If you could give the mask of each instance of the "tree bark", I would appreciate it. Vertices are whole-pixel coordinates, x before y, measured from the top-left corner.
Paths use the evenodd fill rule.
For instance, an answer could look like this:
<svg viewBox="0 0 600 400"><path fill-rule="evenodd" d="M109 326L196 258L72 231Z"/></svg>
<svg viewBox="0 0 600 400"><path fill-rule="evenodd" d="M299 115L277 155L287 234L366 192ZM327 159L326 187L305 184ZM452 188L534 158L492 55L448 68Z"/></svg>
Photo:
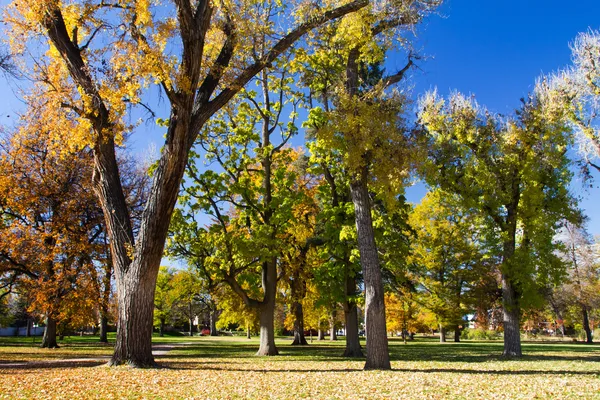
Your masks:
<svg viewBox="0 0 600 400"><path fill-rule="evenodd" d="M26 332L26 336L27 338L31 337L31 332L32 324L33 322L31 318L28 318L27 321Z"/></svg>
<svg viewBox="0 0 600 400"><path fill-rule="evenodd" d="M318 339L319 341L324 340L324 332L322 328L319 328L318 331Z"/></svg>
<svg viewBox="0 0 600 400"><path fill-rule="evenodd" d="M445 343L446 341L446 330L441 323L440 325L439 323L439 337L440 343Z"/></svg>
<svg viewBox="0 0 600 400"><path fill-rule="evenodd" d="M454 331L454 342L460 342L461 329L460 329L458 324L456 324Z"/></svg>
<svg viewBox="0 0 600 400"><path fill-rule="evenodd" d="M106 315L107 314L101 313L100 320L100 330L99 337L100 335L99 341L102 343L108 343L107 332L108 334L108 319Z"/></svg>
<svg viewBox="0 0 600 400"><path fill-rule="evenodd" d="M251 335L250 326L247 322L246 329L246 335L247 339L251 339Z"/></svg>
<svg viewBox="0 0 600 400"><path fill-rule="evenodd" d="M262 272L262 283L264 295L263 301L259 303L260 342L260 346L256 355L265 356L277 355L278 351L275 344L274 317L276 295L277 279L277 259L274 258L263 263Z"/></svg>
<svg viewBox="0 0 600 400"><path fill-rule="evenodd" d="M336 311L334 308L331 312L329 319L330 340L331 341L337 341L337 336L335 324L336 315Z"/></svg>
<svg viewBox="0 0 600 400"><path fill-rule="evenodd" d="M364 278L365 296L365 313L367 340L366 345L367 357L364 369L391 369L388 347L385 313L384 295L383 284L375 240L371 214L371 208L367 183L367 168L363 167L362 171L352 181L350 187L354 206L360 258Z"/></svg>
<svg viewBox="0 0 600 400"><path fill-rule="evenodd" d="M260 346L256 355L261 356L272 356L278 354L274 339L275 336L274 331L274 315L275 301L274 300L263 304L260 310Z"/></svg>
<svg viewBox="0 0 600 400"><path fill-rule="evenodd" d="M510 280L504 272L502 274L503 315L504 335L504 348L503 355L511 357L521 357L522 355L520 336L520 312L517 299L517 295Z"/></svg>
<svg viewBox="0 0 600 400"><path fill-rule="evenodd" d="M308 345L304 334L303 309L302 303L298 301L294 301L292 305L292 311L294 315L294 339L291 345Z"/></svg>
<svg viewBox="0 0 600 400"><path fill-rule="evenodd" d="M160 337L164 337L165 319L166 318L160 318L159 327L159 335Z"/></svg>
<svg viewBox="0 0 600 400"><path fill-rule="evenodd" d="M593 338L592 331L590 328L588 310L586 306L582 304L581 307L582 311L583 323L583 328L585 332L586 336L586 343L591 344L593 343Z"/></svg>
<svg viewBox="0 0 600 400"><path fill-rule="evenodd" d="M58 348L57 339L57 326L56 321L52 318L48 316L45 321L46 325L41 345L42 348Z"/></svg>
<svg viewBox="0 0 600 400"><path fill-rule="evenodd" d="M126 274L119 276L121 272L117 271L117 279L118 319L117 334L114 353L109 363L111 365L119 365L124 363L140 368L156 366L152 352L152 344L154 297L155 287L157 274L148 271L144 274L137 276L130 271Z"/></svg>
<svg viewBox="0 0 600 400"><path fill-rule="evenodd" d="M357 358L364 356L360 345L358 330L359 330L358 319L358 310L355 302L349 301L345 301L344 307L346 334L346 346L343 355L345 357Z"/></svg>
<svg viewBox="0 0 600 400"><path fill-rule="evenodd" d="M209 310L210 328L210 336L219 336L219 332L216 326L218 319L219 315L219 312L215 306L214 308L213 308Z"/></svg>

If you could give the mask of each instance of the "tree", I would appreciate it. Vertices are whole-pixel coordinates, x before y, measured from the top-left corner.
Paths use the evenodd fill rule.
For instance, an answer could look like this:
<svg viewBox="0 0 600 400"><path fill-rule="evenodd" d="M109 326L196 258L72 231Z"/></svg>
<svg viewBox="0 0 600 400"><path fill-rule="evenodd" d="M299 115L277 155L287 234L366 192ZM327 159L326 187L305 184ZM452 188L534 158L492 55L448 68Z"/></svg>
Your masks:
<svg viewBox="0 0 600 400"><path fill-rule="evenodd" d="M332 98L335 109L329 110L328 104L323 105L327 111L317 108L312 110L312 126L316 129L318 138L345 154L344 161L350 179L350 191L354 207L358 244L365 288L366 307L367 355L365 369L390 369L385 322L385 312L383 284L371 216L371 201L369 188L387 200L401 193L410 160L406 135L407 129L401 116L407 102L405 97L398 94L386 92L388 87L400 81L413 64L411 56L405 68L394 74L385 75L379 66L384 60L386 52L394 46L391 39L396 31L413 26L441 2L435 1L409 1L389 4L379 8L366 9L345 19L328 35L322 31L320 53L327 55L315 57L320 60L326 57L338 58L338 62L327 62L325 68L342 68L343 82L337 81L337 89ZM331 98L324 95L325 104Z"/></svg>
<svg viewBox="0 0 600 400"><path fill-rule="evenodd" d="M559 286L554 289L554 294L560 297L578 308L581 316L581 324L584 331L587 343L593 343L593 339L589 316L592 310L600 306L600 296L598 295L600 287L600 281L597 244L593 242L588 233L582 228L570 223L566 223L562 230L560 237L565 246L562 255L563 260L567 263L568 278ZM557 314L557 319L563 319L561 315ZM555 295L553 300L557 300Z"/></svg>
<svg viewBox="0 0 600 400"><path fill-rule="evenodd" d="M81 1L64 4L56 0L47 0L37 3L14 1L6 20L11 26L11 35L25 39L10 41L15 47L34 46L29 42L46 37L48 45L42 40L34 74L38 81L35 95L43 97L49 105L46 120L64 148L91 146L95 163L94 186L105 215L115 272L119 310L117 340L111 364L127 363L139 367L154 366L151 343L154 290L170 219L174 208L189 152L204 124L251 80L310 30L366 6L368 0L358 0L338 6L307 9L302 3L296 8L276 1L225 3L213 3L201 0L192 2L177 0L165 7L148 1L126 1L119 3L100 1ZM165 144L154 172L152 187L142 218L138 235L134 234L123 191L115 151L125 133L131 130L128 123L129 105L140 106L145 86L158 85L170 105ZM73 133L65 140L63 133L67 127Z"/></svg>
<svg viewBox="0 0 600 400"><path fill-rule="evenodd" d="M600 97L600 32L591 30L579 34L571 45L573 65L547 78L549 85L551 89L548 94L555 107L562 108L561 113L565 113L565 120L570 122L574 128L578 146L578 152L584 162L584 166L600 171L600 128L597 117L600 105L599 101Z"/></svg>
<svg viewBox="0 0 600 400"><path fill-rule="evenodd" d="M318 187L316 195L320 208L317 218L319 236L324 243L317 250L322 261L314 273L315 279L315 286L326 304L341 302L343 307L346 336L344 357L364 357L359 340L359 329L357 304L359 295L358 284L360 277L360 267L354 223L354 209L350 196L349 183L347 175L343 166L343 158L338 150L328 147L313 137L308 144L310 152L311 169L314 174L323 176Z"/></svg>
<svg viewBox="0 0 600 400"><path fill-rule="evenodd" d="M194 335L194 320L200 313L202 309L202 304L200 300L200 294L202 290L202 285L200 280L194 271L190 267L186 270L178 270L174 272L172 279L172 295L173 297L172 308L175 319L184 317L188 324L188 333L190 337Z"/></svg>
<svg viewBox="0 0 600 400"><path fill-rule="evenodd" d="M546 101L544 84L536 87L536 92L525 101L514 117L501 118L481 109L473 99L455 93L448 102L439 98L435 92L428 94L422 101L419 117L430 139L427 178L430 184L456 194L465 208L475 210L488 227L486 236L497 242L502 256L500 267L504 318L504 355L521 357L520 332L520 314L523 306L539 298L538 284L543 285L547 276L559 276L563 267L554 254L553 237L563 217L575 218L574 201L567 190L571 176L566 150L569 140L569 130L560 114Z"/></svg>
<svg viewBox="0 0 600 400"><path fill-rule="evenodd" d="M46 328L41 347L57 347L56 336L57 324L70 325L78 328L91 323L99 295L94 262L100 259L104 249L99 239L103 233L102 214L88 182L91 176L91 157L86 151L60 155L52 152L51 138L39 130L39 120L31 119L14 134L0 144L0 166L3 172L0 182L0 277L7 282L9 290L17 289L22 296L27 296L29 300L29 309L45 317Z"/></svg>
<svg viewBox="0 0 600 400"><path fill-rule="evenodd" d="M429 192L415 208L410 216L410 223L416 234L412 244L411 262L415 265L418 284L422 291L420 299L425 307L437 316L440 333L440 341L445 341L445 330L448 326L455 331L455 342L460 340L460 326L463 322L463 317L471 311L475 303L469 296L476 293L475 287L478 279L489 272L490 265L485 262L486 250L483 246L483 235L479 228L481 224L471 212L460 208L459 203L453 196L438 189Z"/></svg>
<svg viewBox="0 0 600 400"><path fill-rule="evenodd" d="M173 312L172 308L174 299L173 298L173 282L174 270L168 267L160 266L155 293L154 308L155 306L154 316L155 324L157 323L159 327L159 333L160 337L164 337L165 325L171 321Z"/></svg>

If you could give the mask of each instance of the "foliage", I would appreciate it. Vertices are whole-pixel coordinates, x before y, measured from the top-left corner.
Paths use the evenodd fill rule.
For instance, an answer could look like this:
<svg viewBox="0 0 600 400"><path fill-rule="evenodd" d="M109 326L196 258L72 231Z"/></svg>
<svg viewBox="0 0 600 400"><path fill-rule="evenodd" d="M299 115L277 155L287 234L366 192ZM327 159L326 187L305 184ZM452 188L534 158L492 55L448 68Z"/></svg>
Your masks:
<svg viewBox="0 0 600 400"><path fill-rule="evenodd" d="M461 333L461 338L468 340L496 340L501 337L498 331L480 328L471 329L466 327Z"/></svg>
<svg viewBox="0 0 600 400"><path fill-rule="evenodd" d="M2 221L0 228L0 271L2 279L10 290L15 290L23 296L28 296L29 310L76 328L95 323L93 319L99 295L97 278L98 274L95 263L104 259L105 248L101 240L103 232L102 215L90 186L92 170L91 159L88 153L82 152L59 156L51 151L51 138L42 132L35 132L37 120L33 119L30 124L23 126L20 131L3 141L0 162L3 173L0 179L0 209Z"/></svg>
<svg viewBox="0 0 600 400"><path fill-rule="evenodd" d="M416 283L419 294L417 302L436 315L439 324L453 328L462 324L464 315L473 312L477 301L476 296L479 283L487 275L494 279L493 274L496 267L489 249L485 247L483 227L481 221L473 211L462 209L458 198L441 190L433 190L428 193L414 209L409 218L409 222L415 232L414 240L410 243L412 251L409 257L412 280Z"/></svg>
<svg viewBox="0 0 600 400"><path fill-rule="evenodd" d="M508 119L494 115L483 109L471 98L456 93L446 102L432 92L423 98L419 116L429 135L431 149L425 175L431 184L458 195L462 207L475 211L488 228L485 236L490 244L497 243L496 254L504 254L500 270L517 285L522 307L541 301L538 288L549 279L559 279L565 270L553 253L555 246L553 238L563 218L576 219L575 202L569 192L570 173L566 149L570 142L569 130L560 114L555 114L545 100L546 87L540 86L516 114ZM514 255L506 252L508 243L514 243Z"/></svg>

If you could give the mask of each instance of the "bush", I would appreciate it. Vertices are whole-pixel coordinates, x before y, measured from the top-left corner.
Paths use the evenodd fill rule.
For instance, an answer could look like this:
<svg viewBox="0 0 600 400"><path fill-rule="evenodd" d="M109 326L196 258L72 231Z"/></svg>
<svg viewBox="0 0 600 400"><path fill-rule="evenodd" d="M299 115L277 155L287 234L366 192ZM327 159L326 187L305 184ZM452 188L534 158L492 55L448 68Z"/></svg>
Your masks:
<svg viewBox="0 0 600 400"><path fill-rule="evenodd" d="M477 329L473 329L465 328L461 334L461 338L467 340L493 340L498 339L500 335L497 331L491 330L487 330L479 328Z"/></svg>

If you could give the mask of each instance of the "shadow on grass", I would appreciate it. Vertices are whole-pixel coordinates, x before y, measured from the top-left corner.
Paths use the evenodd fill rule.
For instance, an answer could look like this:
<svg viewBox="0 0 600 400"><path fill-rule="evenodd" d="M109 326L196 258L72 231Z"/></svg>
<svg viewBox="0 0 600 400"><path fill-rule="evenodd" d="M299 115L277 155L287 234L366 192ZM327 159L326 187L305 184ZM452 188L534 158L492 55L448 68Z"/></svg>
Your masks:
<svg viewBox="0 0 600 400"><path fill-rule="evenodd" d="M468 369L434 368L413 369L401 368L395 368L385 372L418 373L442 373L463 374L486 375L579 375L600 376L600 370L592 371L551 370L490 370ZM180 363L174 362L166 366L167 369L178 370L194 370L200 368L203 370L218 371L268 373L321 373L325 372L332 373L364 372L363 368L318 369L305 369L295 368L271 369L249 368L239 368L228 366L220 366L201 364L188 365L185 361Z"/></svg>
<svg viewBox="0 0 600 400"><path fill-rule="evenodd" d="M236 367L234 359L245 359L268 360L273 363L298 362L328 362L332 363L358 361L363 362L364 358L347 358L342 356L345 341L316 343L305 346L290 346L291 341L286 343L277 342L280 355L275 357L255 357L259 343L252 342L211 339L206 339L190 342L190 338L182 338L182 341L155 342L152 350L164 353L155 355L157 362L168 368L195 369L236 370L224 366ZM417 362L437 362L448 363L450 368L453 363L477 364L491 361L508 362L516 359L502 357L503 342L468 342L439 344L430 340L420 340L404 345L401 341L390 339L390 357L392 361ZM0 369L75 368L102 365L107 361L92 361L100 358L104 359L107 355L91 355L87 361L76 360L92 348L91 343L80 344L66 347L67 351L53 350L47 352L29 353L24 350L9 354L13 357L31 360L27 362L22 361L0 360ZM600 346L593 346L569 343L559 343L553 344L524 342L523 347L524 356L517 360L526 362L569 361L600 362ZM415 369L422 372L444 372L490 374L575 374L600 375L598 371L583 372L526 370L512 371L489 371L474 369L465 369L442 368L438 369ZM1 345L26 347L26 344L0 344ZM248 371L266 371L257 367ZM327 371L315 369L297 371ZM330 371L349 371L334 368ZM107 347L95 344L100 349ZM402 369L398 371L410 371Z"/></svg>

